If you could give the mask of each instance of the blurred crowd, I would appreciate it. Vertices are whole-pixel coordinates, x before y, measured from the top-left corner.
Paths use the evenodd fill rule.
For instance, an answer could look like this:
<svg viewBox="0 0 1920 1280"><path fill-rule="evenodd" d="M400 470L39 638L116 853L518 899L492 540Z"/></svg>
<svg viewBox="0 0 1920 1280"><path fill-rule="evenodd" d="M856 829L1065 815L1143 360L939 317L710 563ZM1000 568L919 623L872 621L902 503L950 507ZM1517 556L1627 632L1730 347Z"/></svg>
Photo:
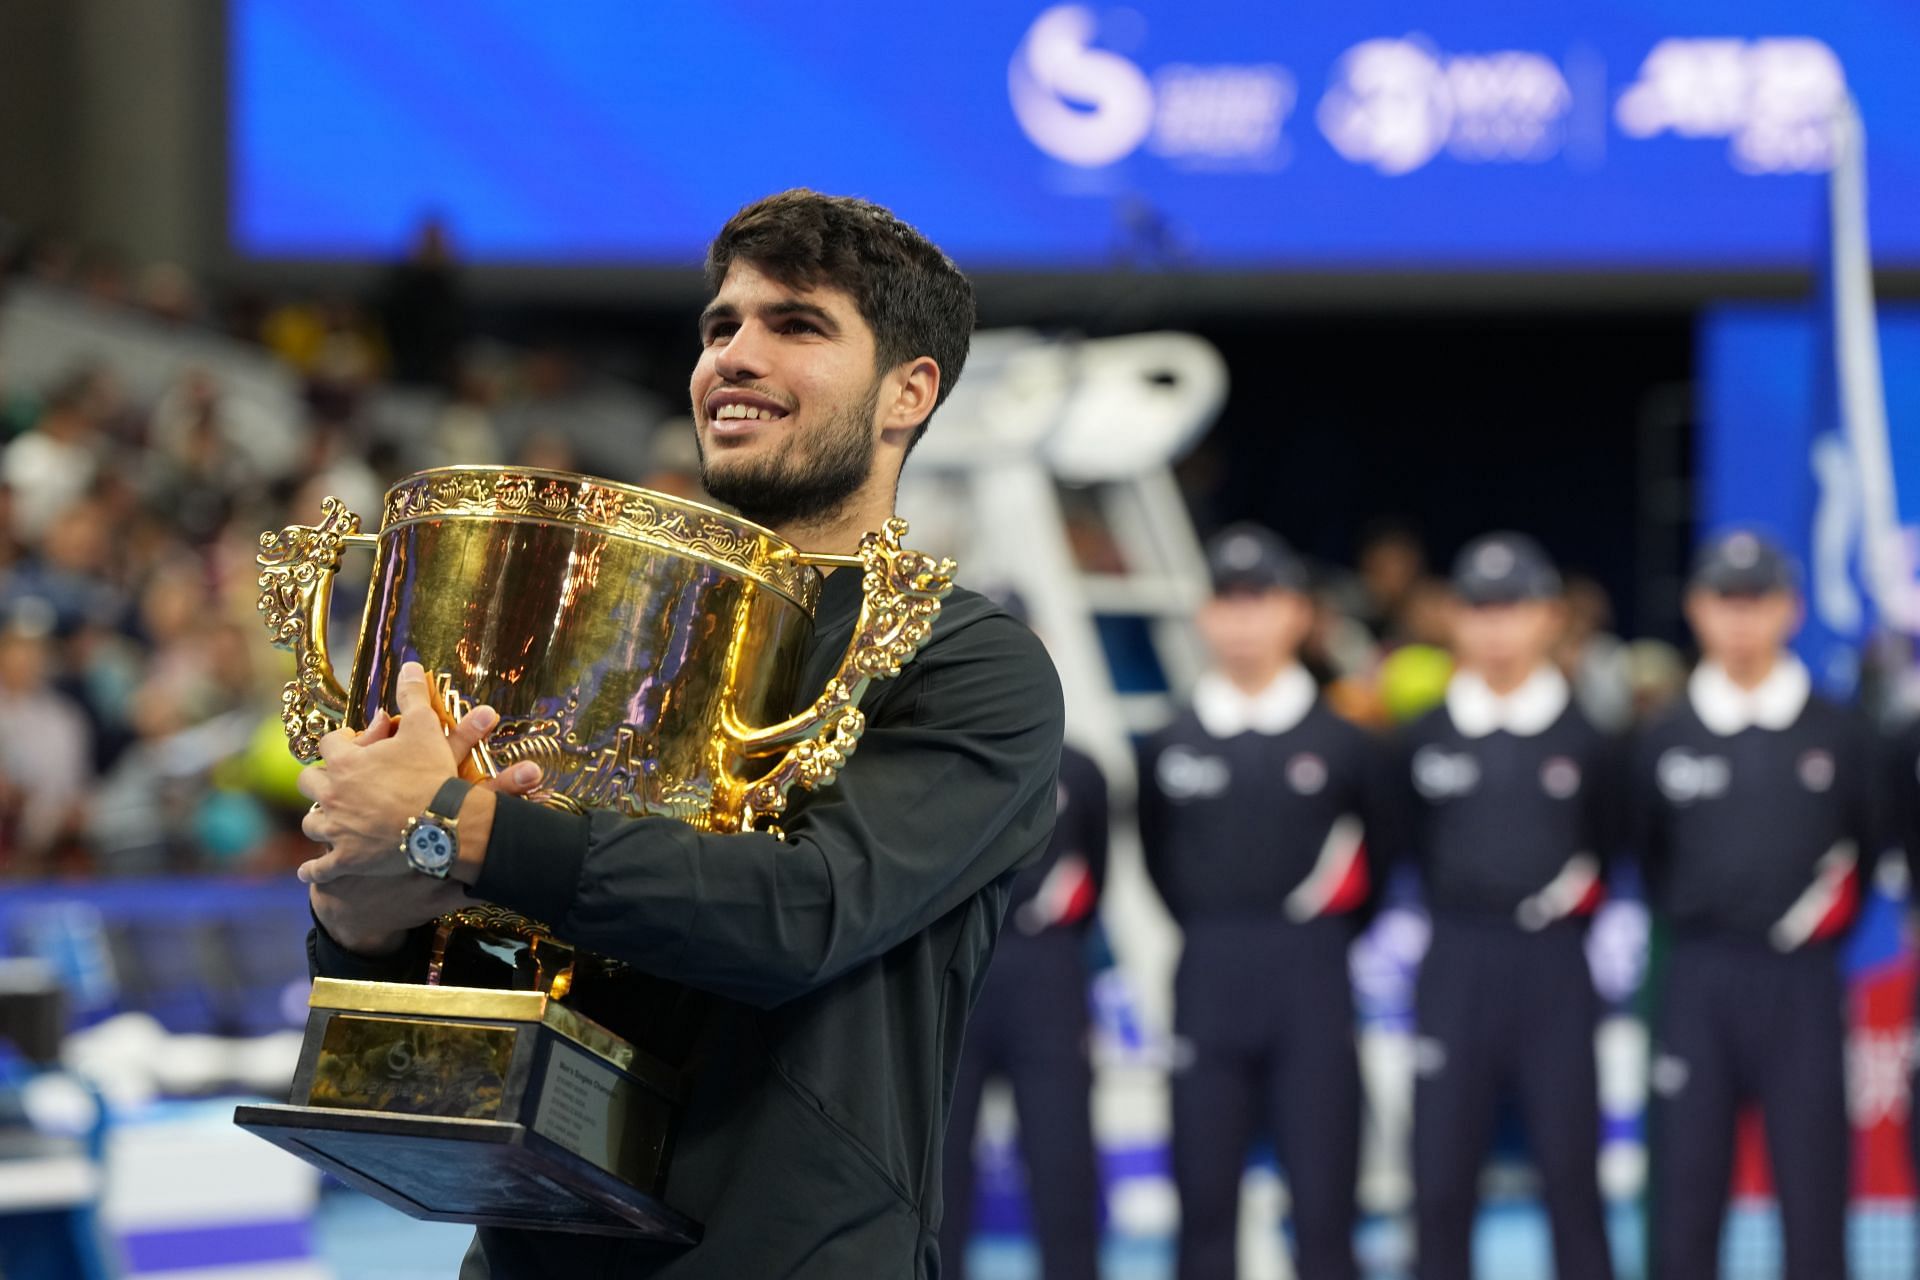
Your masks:
<svg viewBox="0 0 1920 1280"><path fill-rule="evenodd" d="M295 296L264 302L242 293L214 300L188 273L165 263L137 269L113 251L83 251L58 238L0 244L0 877L289 867L299 860L297 765L286 752L278 714L291 659L271 647L256 611L258 539L263 530L318 522L326 494L366 517L378 512L381 492L400 475L442 463L513 463L637 476L654 488L694 491L690 435L658 431L659 400L596 374L561 344L516 349L475 340L457 270L438 226L427 224L410 255L388 271L371 297ZM133 392L123 369L81 351L55 378L24 380L9 368L5 307L27 293L63 298L161 344L185 331L279 363L298 390L295 422L276 421L257 399L235 393L216 364L181 366L156 395ZM367 565L349 559L336 594L335 615L349 632L356 622ZM267 435L292 437L287 449L252 448Z"/></svg>
<svg viewBox="0 0 1920 1280"><path fill-rule="evenodd" d="M1438 702L1453 671L1451 626L1454 589L1431 565L1429 551L1410 524L1384 519L1362 533L1353 567L1316 565L1311 599L1315 616L1300 659L1325 690L1332 706L1348 719L1382 729L1411 719ZM1604 588L1592 578L1573 572L1565 581L1565 624L1553 657L1573 687L1575 700L1596 726L1608 731L1624 730L1666 704L1684 686L1687 660L1671 643L1657 639L1624 640L1616 634L1612 602Z"/></svg>
<svg viewBox="0 0 1920 1280"><path fill-rule="evenodd" d="M119 254L49 238L0 243L0 307L11 289L52 290L163 332L216 333L276 360L298 384L298 423L276 422L256 399L232 393L215 367L183 366L157 395L135 395L114 365L79 357L56 379L30 383L9 374L5 331L0 332L0 875L123 874L286 865L298 858L296 768L281 746L278 694L291 660L268 646L255 609L257 539L263 530L317 521L325 494L370 515L387 485L405 473L446 462L523 464L637 477L647 486L698 495L691 438L658 398L592 372L578 352L557 341L516 349L480 337L443 229L428 221L407 255L360 298L338 293L264 299L241 290L216 294L173 264L135 265ZM1451 671L1446 634L1448 588L1411 525L1386 520L1364 533L1353 565L1317 569L1314 626L1302 658L1343 715L1376 726L1400 721L1433 703ZM1684 660L1668 643L1616 637L1605 591L1577 574L1568 580L1568 624L1557 655L1592 720L1615 729L1671 696L1684 678ZM1076 550L1091 563L1115 554L1099 527L1075 530ZM343 627L357 618L356 570L350 558L335 603ZM276 452L248 446L291 429L293 447Z"/></svg>

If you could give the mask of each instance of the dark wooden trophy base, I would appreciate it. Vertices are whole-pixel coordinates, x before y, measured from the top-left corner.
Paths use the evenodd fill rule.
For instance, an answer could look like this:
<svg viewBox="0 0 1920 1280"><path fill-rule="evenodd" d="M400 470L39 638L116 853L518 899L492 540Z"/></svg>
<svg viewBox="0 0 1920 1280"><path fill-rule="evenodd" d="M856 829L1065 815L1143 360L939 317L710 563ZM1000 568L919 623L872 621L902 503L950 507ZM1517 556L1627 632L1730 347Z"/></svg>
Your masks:
<svg viewBox="0 0 1920 1280"><path fill-rule="evenodd" d="M241 1105L235 1122L410 1216L435 1221L633 1237L688 1245L700 1240L701 1227L661 1199L683 1084L612 1033L539 993L318 979L314 985L309 1022L289 1105Z"/></svg>

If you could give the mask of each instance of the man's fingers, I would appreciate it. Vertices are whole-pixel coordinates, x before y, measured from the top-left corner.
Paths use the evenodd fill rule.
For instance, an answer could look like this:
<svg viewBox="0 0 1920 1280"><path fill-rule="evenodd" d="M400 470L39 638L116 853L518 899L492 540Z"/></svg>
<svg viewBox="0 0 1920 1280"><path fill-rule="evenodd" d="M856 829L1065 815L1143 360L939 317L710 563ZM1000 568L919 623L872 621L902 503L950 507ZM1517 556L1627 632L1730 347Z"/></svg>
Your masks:
<svg viewBox="0 0 1920 1280"><path fill-rule="evenodd" d="M538 789L542 778L542 769L532 761L524 761L505 770L496 777L484 780L480 785L501 794L524 796Z"/></svg>
<svg viewBox="0 0 1920 1280"><path fill-rule="evenodd" d="M325 845L330 843L327 838L328 830L324 813L317 803L302 817L301 826L304 835L315 843Z"/></svg>
<svg viewBox="0 0 1920 1280"><path fill-rule="evenodd" d="M320 803L324 803L330 791L332 779L328 775L325 770L317 767L309 767L302 770L296 780L297 789L306 797Z"/></svg>
<svg viewBox="0 0 1920 1280"><path fill-rule="evenodd" d="M429 731L440 732L439 710L421 664L412 660L402 664L396 682L395 697L396 711L401 722L398 733L416 735Z"/></svg>
<svg viewBox="0 0 1920 1280"><path fill-rule="evenodd" d="M338 866L339 858L330 852L324 855L301 864L297 871L297 875L300 881L311 885L326 883L339 877L341 873Z"/></svg>
<svg viewBox="0 0 1920 1280"><path fill-rule="evenodd" d="M477 744L498 724L499 715L489 705L472 708L449 732L447 737L456 761L464 760Z"/></svg>
<svg viewBox="0 0 1920 1280"><path fill-rule="evenodd" d="M355 744L356 735L345 727L329 732L320 739L318 745L318 753L321 760L329 761L338 757Z"/></svg>
<svg viewBox="0 0 1920 1280"><path fill-rule="evenodd" d="M356 745L364 747L391 736L395 730L396 721L382 708L377 710L373 718L366 728L354 739Z"/></svg>

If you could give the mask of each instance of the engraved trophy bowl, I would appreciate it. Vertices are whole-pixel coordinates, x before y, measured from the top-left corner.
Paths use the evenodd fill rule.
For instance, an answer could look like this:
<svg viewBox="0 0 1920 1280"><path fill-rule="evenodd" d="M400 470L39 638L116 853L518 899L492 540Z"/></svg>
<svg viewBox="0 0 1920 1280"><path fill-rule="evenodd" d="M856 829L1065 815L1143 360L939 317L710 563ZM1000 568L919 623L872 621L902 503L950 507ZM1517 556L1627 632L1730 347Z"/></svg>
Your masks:
<svg viewBox="0 0 1920 1280"><path fill-rule="evenodd" d="M335 498L325 499L321 523L262 534L260 608L276 642L293 651L296 673L283 690L283 720L293 754L310 763L328 731L365 726L377 706L392 707L400 664L421 661L447 725L478 703L493 706L501 720L461 768L475 780L530 759L544 770L538 801L566 809L673 818L712 833L770 829L792 788L830 784L865 728L858 704L869 682L894 676L928 638L954 566L902 547L902 520L866 536L856 557L804 553L765 528L699 503L583 475L521 468L446 467L409 475L388 490L377 535ZM672 1138L704 1002L697 993L570 947L542 924L480 903L436 922L432 959L419 984L316 981L292 1104L240 1108L238 1122L417 1217L691 1241L699 1228L663 1202ZM861 613L836 675L799 712L801 664L811 640L823 566L861 574ZM348 662L339 664L326 627L334 580L345 551L370 549L374 567L360 630Z"/></svg>

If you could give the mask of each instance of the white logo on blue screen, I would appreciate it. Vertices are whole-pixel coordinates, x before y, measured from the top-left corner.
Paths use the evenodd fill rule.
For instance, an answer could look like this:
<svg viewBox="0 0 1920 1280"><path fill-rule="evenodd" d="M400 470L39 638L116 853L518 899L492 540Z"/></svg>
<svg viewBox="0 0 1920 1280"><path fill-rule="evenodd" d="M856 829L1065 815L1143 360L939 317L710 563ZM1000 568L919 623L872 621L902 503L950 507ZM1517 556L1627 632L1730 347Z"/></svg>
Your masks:
<svg viewBox="0 0 1920 1280"><path fill-rule="evenodd" d="M1297 98L1294 76L1279 65L1168 65L1150 76L1123 54L1093 46L1101 31L1094 9L1068 4L1047 9L1033 23L1009 64L1008 87L1013 114L1030 141L1053 159L1081 168L1102 168L1127 158L1144 146L1158 156L1188 164L1272 169L1285 161L1281 129Z"/></svg>
<svg viewBox="0 0 1920 1280"><path fill-rule="evenodd" d="M1337 63L1316 114L1321 131L1342 157L1392 177L1410 173L1432 161L1443 150L1468 163L1546 161L1559 151L1573 95L1559 67L1543 54L1514 50L1477 54L1443 54L1418 37L1368 40L1348 50Z"/></svg>
<svg viewBox="0 0 1920 1280"><path fill-rule="evenodd" d="M1826 171L1832 164L1831 117L1847 91L1844 70L1834 50L1818 39L1795 37L1748 40L1734 38L1666 39L1655 46L1640 67L1638 77L1616 102L1615 119L1627 136L1644 139L1667 133L1687 139L1727 139L1731 163L1742 172L1760 174Z"/></svg>

